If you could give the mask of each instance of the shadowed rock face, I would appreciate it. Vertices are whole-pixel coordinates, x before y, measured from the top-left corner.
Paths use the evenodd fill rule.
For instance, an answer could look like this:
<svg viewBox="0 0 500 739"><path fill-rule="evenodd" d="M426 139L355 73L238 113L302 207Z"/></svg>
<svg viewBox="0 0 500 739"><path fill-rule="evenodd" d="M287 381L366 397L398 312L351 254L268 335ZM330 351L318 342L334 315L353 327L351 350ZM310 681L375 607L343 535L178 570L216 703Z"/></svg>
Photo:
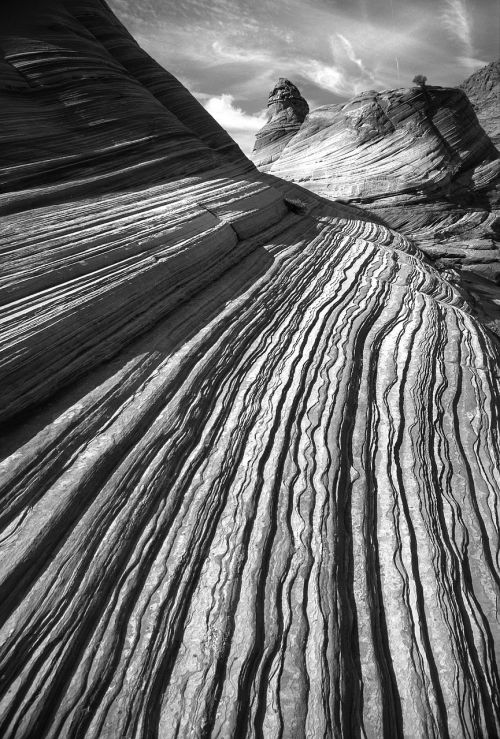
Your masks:
<svg viewBox="0 0 500 739"><path fill-rule="evenodd" d="M464 91L473 105L480 123L498 149L500 142L500 61L495 61L473 74L460 86Z"/></svg>
<svg viewBox="0 0 500 739"><path fill-rule="evenodd" d="M354 209L324 199L289 182L258 172L183 86L142 52L102 1L78 0L28 32L2 39L1 143L8 156L1 159L1 371L4 462L0 466L0 736L5 737L121 737L366 736L461 737L498 735L500 729L497 608L500 385L497 346L460 291L403 236Z"/></svg>
<svg viewBox="0 0 500 739"><path fill-rule="evenodd" d="M352 203L368 211L375 217L410 236L440 267L461 272L461 277L455 276L472 294L477 302L492 307L482 315L498 331L500 327L500 305L497 294L491 292L500 282L499 234L500 228L498 184L500 180L500 160L498 152L478 121L470 102L462 90L424 86L407 90L362 93L345 105L324 106L309 113L296 136L289 140L277 159L260 167L264 170L298 183L323 196Z"/></svg>
<svg viewBox="0 0 500 739"><path fill-rule="evenodd" d="M257 134L253 154L255 162L259 166L268 164L278 157L282 150L297 132L309 111L309 106L295 85L285 78L280 77L274 89L269 93L268 108L269 120Z"/></svg>

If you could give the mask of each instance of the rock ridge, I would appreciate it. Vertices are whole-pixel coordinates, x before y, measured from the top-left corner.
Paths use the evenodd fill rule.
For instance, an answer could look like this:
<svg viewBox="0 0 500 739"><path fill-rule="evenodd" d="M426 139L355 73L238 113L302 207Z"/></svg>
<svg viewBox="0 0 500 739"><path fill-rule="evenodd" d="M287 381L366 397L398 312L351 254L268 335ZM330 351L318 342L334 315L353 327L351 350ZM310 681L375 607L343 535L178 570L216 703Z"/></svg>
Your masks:
<svg viewBox="0 0 500 739"><path fill-rule="evenodd" d="M471 75L460 87L467 95L473 105L481 125L491 138L497 149L500 145L500 61L496 60Z"/></svg>
<svg viewBox="0 0 500 739"><path fill-rule="evenodd" d="M270 91L267 105L268 109L269 120L256 135L253 155L257 165L268 164L279 156L280 152L298 131L309 111L309 106L295 85L286 78L279 78L274 88Z"/></svg>
<svg viewBox="0 0 500 739"><path fill-rule="evenodd" d="M6 64L0 68L0 143L9 155L0 161L0 360L3 416L0 475L0 735L6 739L96 739L212 736L445 737L497 736L500 732L498 655L500 374L498 343L474 314L467 296L406 237L359 209L323 197L285 179L258 171L184 87L148 57L102 1L76 0L50 12L43 24L0 40Z"/></svg>
<svg viewBox="0 0 500 739"><path fill-rule="evenodd" d="M500 284L499 234L500 230L499 203L500 157L497 149L478 121L474 109L463 90L426 86L381 92L366 91L344 105L323 106L310 112L299 130L285 145L277 158L267 161L264 149L256 159L261 169L295 182L325 197L350 203L366 210L384 223L405 233L441 268L455 270L464 288L471 291L472 299L490 305L491 311L483 311L482 317L498 332L500 328L499 296L493 292L493 301L485 299L484 282L493 283L485 292ZM487 75L486 89L495 90L493 71Z"/></svg>

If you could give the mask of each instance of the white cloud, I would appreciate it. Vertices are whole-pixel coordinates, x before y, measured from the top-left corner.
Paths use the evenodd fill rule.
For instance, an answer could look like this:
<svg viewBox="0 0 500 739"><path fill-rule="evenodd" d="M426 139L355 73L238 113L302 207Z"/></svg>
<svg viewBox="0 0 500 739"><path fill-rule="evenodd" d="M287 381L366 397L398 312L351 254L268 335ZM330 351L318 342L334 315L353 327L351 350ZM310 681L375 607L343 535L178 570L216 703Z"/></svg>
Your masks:
<svg viewBox="0 0 500 739"><path fill-rule="evenodd" d="M251 115L246 113L234 104L234 99L233 95L227 94L222 94L218 96L214 96L203 102L205 108L226 130L249 131L258 131L265 124L266 120L265 113L262 112L257 115Z"/></svg>
<svg viewBox="0 0 500 739"><path fill-rule="evenodd" d="M196 96L204 104L215 97L210 106L215 117L222 116L222 124L227 128L234 124L231 134L238 140L255 132L255 121L278 77L283 76L295 82L313 109L312 97L321 105L348 99L363 90L410 85L415 74L425 74L431 84L458 84L482 63L475 57L494 58L498 46L497 13L492 11L491 0L474 3L470 0L357 0L353 2L322 0L284 0L282 4L264 0L215 0L208 4L199 0L108 0L146 50L191 90L209 91ZM233 95L228 104L227 94Z"/></svg>
<svg viewBox="0 0 500 739"><path fill-rule="evenodd" d="M339 95L348 95L353 91L345 74L335 66L324 64L316 60L311 59L304 62L301 66L301 73L319 87Z"/></svg>
<svg viewBox="0 0 500 739"><path fill-rule="evenodd" d="M214 56L213 62L218 63L225 63L248 64L256 65L261 64L268 64L272 62L273 58L269 52L263 50L251 49L246 50L232 47L219 41L214 41L211 46Z"/></svg>
<svg viewBox="0 0 500 739"><path fill-rule="evenodd" d="M468 13L465 0L444 0L444 6L442 10L441 17L444 27L450 34L461 42L468 57L473 57L472 32L471 20Z"/></svg>
<svg viewBox="0 0 500 739"><path fill-rule="evenodd" d="M245 153L249 155L252 151L255 139L255 134L266 122L266 112L262 111L256 115L252 115L245 112L235 104L233 95L225 94L209 97L207 101L205 94L202 94L198 97L206 109L223 127L236 141Z"/></svg>

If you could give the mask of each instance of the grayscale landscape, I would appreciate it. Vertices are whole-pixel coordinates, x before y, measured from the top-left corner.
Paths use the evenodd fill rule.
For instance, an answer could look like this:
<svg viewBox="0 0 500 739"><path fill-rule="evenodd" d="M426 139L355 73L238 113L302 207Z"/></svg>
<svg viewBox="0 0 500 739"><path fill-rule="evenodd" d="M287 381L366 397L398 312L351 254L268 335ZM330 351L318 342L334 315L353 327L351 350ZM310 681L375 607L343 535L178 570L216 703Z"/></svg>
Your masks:
<svg viewBox="0 0 500 739"><path fill-rule="evenodd" d="M342 738L476 739L500 737L499 619L500 551L500 67L495 27L500 11L487 1L467 6L464 0L416 3L234 2L91 0L19 0L0 9L0 491L0 736L5 739Z"/></svg>

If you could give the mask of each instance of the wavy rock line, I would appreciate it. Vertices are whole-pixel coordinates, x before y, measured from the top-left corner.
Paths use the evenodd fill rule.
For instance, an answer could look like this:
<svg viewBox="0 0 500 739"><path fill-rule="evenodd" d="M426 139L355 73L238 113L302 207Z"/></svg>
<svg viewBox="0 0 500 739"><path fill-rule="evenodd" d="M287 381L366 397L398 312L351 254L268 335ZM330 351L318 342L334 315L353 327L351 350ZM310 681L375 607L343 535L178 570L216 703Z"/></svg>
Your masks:
<svg viewBox="0 0 500 739"><path fill-rule="evenodd" d="M151 339L129 351L128 361L117 360L110 375L4 463L3 585L8 596L2 608L2 673L5 687L2 708L2 735L139 736L281 734L305 735L402 732L406 735L457 736L494 731L498 680L493 653L498 517L494 495L498 465L497 427L488 411L498 403L499 386L489 338L465 311L463 302L433 270L398 248L405 244L385 229L323 216L288 228L271 246L255 252L155 330L157 338L176 337L170 350L143 351ZM211 305L236 289L240 294L210 319ZM202 314L207 313L207 326L185 342ZM43 471L33 472L43 455Z"/></svg>
<svg viewBox="0 0 500 739"><path fill-rule="evenodd" d="M500 160L498 151L479 123L476 112L494 135L498 81L498 65L492 64L462 85L476 100L474 108L462 90L425 86L418 88L362 93L344 105L326 105L310 112L294 136L281 129L279 114L275 115L257 135L253 157L260 169L285 178L329 199L349 202L366 210L379 221L406 234L442 269L449 270L449 277L469 293L481 318L498 334L500 330L500 297L498 287L500 279L498 193L500 177Z"/></svg>
<svg viewBox="0 0 500 739"><path fill-rule="evenodd" d="M1 354L4 433L0 473L0 734L6 737L89 737L394 736L449 737L495 736L500 732L500 685L495 650L498 640L499 488L499 345L473 314L465 295L403 236L362 214L256 170L184 88L146 56L101 1L80 0L70 7L56 4L25 37L10 36L2 63L1 118L10 120L6 141L14 155L1 172L7 182L1 204ZM108 73L123 107L107 106L102 82ZM153 107L166 127L158 138L147 132ZM34 126L42 100L51 123ZM78 126L66 101L77 100ZM16 118L24 121L13 151ZM58 120L60 141L49 139ZM55 146L48 158L39 141Z"/></svg>

